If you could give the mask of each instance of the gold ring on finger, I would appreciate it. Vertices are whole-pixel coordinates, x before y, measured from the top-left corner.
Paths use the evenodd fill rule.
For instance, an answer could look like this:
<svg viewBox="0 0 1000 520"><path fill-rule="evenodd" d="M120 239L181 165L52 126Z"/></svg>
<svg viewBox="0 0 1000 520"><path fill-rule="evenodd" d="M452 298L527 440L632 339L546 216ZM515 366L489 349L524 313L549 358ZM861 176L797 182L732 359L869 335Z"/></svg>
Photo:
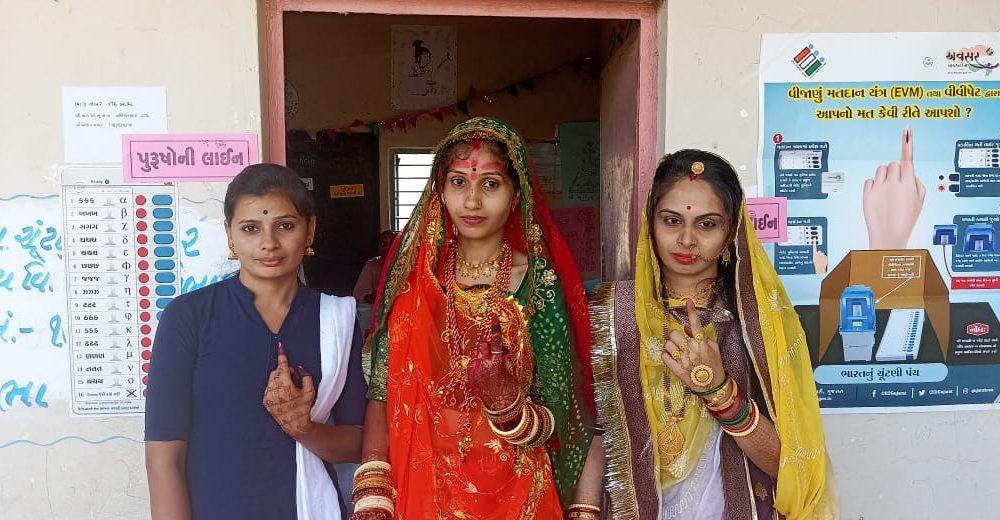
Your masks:
<svg viewBox="0 0 1000 520"><path fill-rule="evenodd" d="M679 361L681 357L681 355L680 351L675 351L670 352L671 357L675 360Z"/></svg>
<svg viewBox="0 0 1000 520"><path fill-rule="evenodd" d="M686 341L678 344L678 347L681 352L684 352L688 350L689 346L688 342Z"/></svg>
<svg viewBox="0 0 1000 520"><path fill-rule="evenodd" d="M695 333L694 339L700 342L705 340L705 336L704 333L700 332L696 334Z"/></svg>

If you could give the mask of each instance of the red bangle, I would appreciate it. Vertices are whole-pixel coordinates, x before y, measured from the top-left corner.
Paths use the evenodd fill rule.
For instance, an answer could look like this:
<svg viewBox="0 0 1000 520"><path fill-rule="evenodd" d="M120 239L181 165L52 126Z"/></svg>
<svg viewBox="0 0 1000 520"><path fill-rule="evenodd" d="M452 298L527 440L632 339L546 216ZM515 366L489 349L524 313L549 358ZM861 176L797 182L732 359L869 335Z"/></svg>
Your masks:
<svg viewBox="0 0 1000 520"><path fill-rule="evenodd" d="M746 395L741 388L737 387L737 393L731 404L723 410L717 411L709 411L716 419L725 420L730 420L734 417L738 410L742 409L744 400L746 399Z"/></svg>

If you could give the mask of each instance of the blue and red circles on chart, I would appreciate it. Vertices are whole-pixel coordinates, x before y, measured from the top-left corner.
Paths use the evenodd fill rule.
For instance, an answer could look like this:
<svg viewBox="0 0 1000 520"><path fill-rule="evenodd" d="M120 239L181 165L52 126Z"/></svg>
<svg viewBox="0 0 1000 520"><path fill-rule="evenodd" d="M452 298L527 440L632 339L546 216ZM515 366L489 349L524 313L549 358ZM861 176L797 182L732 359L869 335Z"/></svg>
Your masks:
<svg viewBox="0 0 1000 520"><path fill-rule="evenodd" d="M140 194L135 197L136 210L135 215L137 269L139 318L139 337L142 379L142 395L146 398L148 380L149 362L151 358L156 324L162 315L162 311L177 294L177 259L174 200L173 194L156 193L149 196Z"/></svg>

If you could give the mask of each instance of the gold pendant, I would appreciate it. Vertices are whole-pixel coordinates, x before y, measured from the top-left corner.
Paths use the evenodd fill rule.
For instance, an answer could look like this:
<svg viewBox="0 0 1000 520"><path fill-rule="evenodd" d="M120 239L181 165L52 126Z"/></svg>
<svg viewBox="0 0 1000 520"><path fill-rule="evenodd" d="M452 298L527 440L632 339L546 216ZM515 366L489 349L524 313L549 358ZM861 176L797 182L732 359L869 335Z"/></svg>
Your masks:
<svg viewBox="0 0 1000 520"><path fill-rule="evenodd" d="M679 421L677 417L670 415L667 420L665 427L659 433L657 439L658 450L662 464L669 464L679 456L684 450L685 438L678 424Z"/></svg>

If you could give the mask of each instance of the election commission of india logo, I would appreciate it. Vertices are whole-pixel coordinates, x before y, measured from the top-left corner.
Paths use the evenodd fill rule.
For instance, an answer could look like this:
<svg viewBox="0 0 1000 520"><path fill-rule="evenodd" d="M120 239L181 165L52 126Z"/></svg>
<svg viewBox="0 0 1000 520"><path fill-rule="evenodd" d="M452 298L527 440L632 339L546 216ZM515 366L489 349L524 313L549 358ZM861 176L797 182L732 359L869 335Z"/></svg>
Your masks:
<svg viewBox="0 0 1000 520"><path fill-rule="evenodd" d="M792 57L792 61L798 68L803 75L810 78L816 74L826 63L826 58L820 56L819 52L815 49L813 44L808 44L799 51L796 55Z"/></svg>

